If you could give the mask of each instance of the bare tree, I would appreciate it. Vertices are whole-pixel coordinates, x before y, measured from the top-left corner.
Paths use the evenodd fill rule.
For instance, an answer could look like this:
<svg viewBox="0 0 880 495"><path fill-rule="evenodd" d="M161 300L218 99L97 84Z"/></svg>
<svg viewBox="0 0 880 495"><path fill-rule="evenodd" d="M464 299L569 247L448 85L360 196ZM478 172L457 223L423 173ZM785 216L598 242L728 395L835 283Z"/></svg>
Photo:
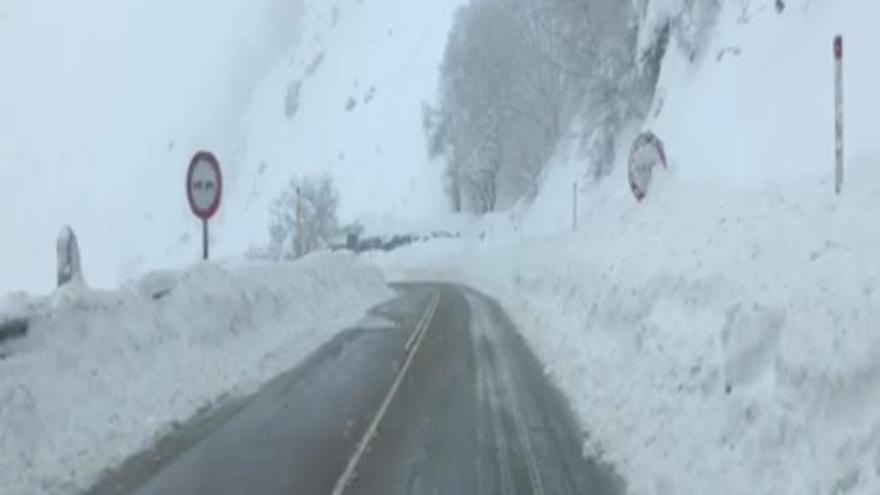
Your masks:
<svg viewBox="0 0 880 495"><path fill-rule="evenodd" d="M331 177L324 175L316 177L293 178L273 204L271 209L270 240L270 255L276 258L292 258L301 256L320 248L327 246L338 231L337 213L338 195Z"/></svg>

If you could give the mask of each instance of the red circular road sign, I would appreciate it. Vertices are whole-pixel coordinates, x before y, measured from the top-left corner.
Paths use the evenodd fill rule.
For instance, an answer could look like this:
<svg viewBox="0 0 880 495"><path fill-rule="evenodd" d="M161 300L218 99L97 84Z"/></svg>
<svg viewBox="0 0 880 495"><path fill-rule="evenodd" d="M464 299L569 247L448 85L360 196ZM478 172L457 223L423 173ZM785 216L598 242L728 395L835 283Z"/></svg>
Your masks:
<svg viewBox="0 0 880 495"><path fill-rule="evenodd" d="M668 167L666 156L663 144L657 136L649 131L640 134L634 142L630 153L628 176L631 190L638 201L642 201L645 197L652 178L652 170L659 163L664 169Z"/></svg>
<svg viewBox="0 0 880 495"><path fill-rule="evenodd" d="M200 151L192 159L189 166L186 183L188 201L192 212L199 218L206 221L216 214L219 208L222 194L222 176L218 160L212 153L205 151Z"/></svg>

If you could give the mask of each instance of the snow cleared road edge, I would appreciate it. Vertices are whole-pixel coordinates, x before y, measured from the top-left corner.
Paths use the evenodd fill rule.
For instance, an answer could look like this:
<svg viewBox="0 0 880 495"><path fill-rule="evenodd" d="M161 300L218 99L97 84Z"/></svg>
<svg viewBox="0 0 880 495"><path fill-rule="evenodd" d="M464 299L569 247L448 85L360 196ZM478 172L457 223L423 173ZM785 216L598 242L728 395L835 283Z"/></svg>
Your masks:
<svg viewBox="0 0 880 495"><path fill-rule="evenodd" d="M118 291L95 291L71 286L42 301L15 295L0 303L6 312L26 299L29 311L36 313L26 338L4 343L9 354L0 364L0 492L23 494L73 493L87 488L103 469L148 446L156 438L223 396L246 394L291 367L373 307L392 296L379 270L347 254L321 253L290 264L237 261L196 265L185 271L154 273Z"/></svg>

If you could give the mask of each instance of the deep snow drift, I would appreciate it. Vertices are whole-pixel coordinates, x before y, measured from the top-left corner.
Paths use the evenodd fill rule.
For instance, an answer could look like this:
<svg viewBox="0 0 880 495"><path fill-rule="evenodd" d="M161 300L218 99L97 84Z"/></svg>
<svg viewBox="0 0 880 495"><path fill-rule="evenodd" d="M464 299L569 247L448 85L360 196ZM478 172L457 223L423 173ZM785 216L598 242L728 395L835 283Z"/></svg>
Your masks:
<svg viewBox="0 0 880 495"><path fill-rule="evenodd" d="M880 48L880 36L867 20L880 16L880 7L870 0L843 3L787 0L784 12L777 14L771 1L728 1L707 48L694 61L673 43L666 57L651 118L644 125L665 140L671 171L658 174L645 204L636 204L626 184L625 156L619 156L615 175L602 183L583 185L584 164L576 147L563 143L537 201L529 208L486 221L486 240L448 241L375 257L394 278L442 279L468 283L502 300L553 377L572 399L590 437L584 448L614 464L636 494L747 493L774 494L879 493L880 485L880 334L876 331L880 310L880 234L874 227L880 211L880 142L875 137L880 72L870 56ZM847 173L842 197L833 194L833 104L832 38L843 33L845 46ZM578 233L571 231L571 181L581 179Z"/></svg>
<svg viewBox="0 0 880 495"><path fill-rule="evenodd" d="M182 272L156 272L117 291L92 291L79 286L67 286L47 299L13 296L0 301L0 319L21 312L36 314L27 337L0 344L0 434L0 494L66 494L84 490L101 470L148 446L159 435L221 397L245 394L291 367L368 310L391 295L379 271L346 254L317 254L292 264L237 262L197 265Z"/></svg>

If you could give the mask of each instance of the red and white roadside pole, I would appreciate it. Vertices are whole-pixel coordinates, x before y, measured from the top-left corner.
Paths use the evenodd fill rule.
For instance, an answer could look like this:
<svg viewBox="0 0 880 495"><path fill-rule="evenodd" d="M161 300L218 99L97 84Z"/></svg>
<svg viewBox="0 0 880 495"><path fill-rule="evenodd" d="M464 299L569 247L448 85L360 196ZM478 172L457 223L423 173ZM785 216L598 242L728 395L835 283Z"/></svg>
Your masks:
<svg viewBox="0 0 880 495"><path fill-rule="evenodd" d="M835 78L835 187L835 192L839 195L842 189L844 169L844 149L843 126L843 70L842 66L843 50L843 43L842 38L839 34L834 40Z"/></svg>

